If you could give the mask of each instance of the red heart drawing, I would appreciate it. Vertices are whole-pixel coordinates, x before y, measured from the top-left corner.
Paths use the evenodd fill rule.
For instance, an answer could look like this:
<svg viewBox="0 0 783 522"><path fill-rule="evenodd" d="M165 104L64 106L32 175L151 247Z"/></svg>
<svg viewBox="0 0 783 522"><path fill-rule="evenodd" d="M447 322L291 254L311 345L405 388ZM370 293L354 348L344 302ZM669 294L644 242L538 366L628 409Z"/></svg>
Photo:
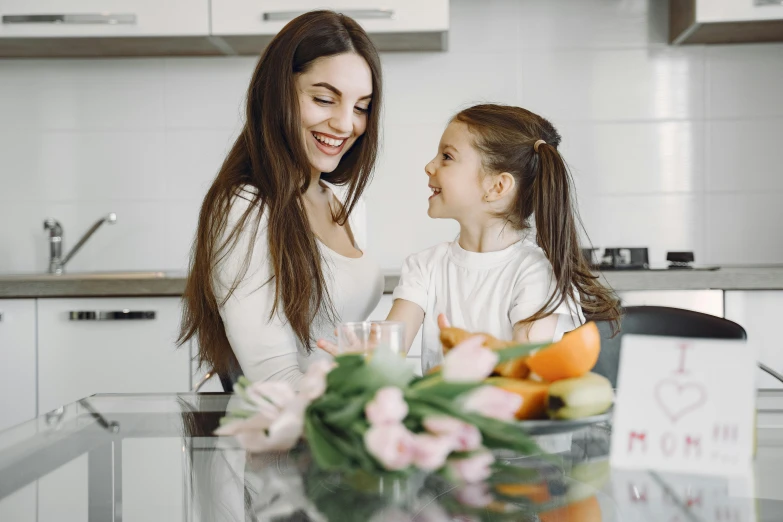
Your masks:
<svg viewBox="0 0 783 522"><path fill-rule="evenodd" d="M687 414L696 410L706 403L707 399L707 393L705 388L699 383L680 383L674 380L663 380L656 385L655 392L655 396L656 400L663 411L673 422L677 422L681 418Z"/></svg>

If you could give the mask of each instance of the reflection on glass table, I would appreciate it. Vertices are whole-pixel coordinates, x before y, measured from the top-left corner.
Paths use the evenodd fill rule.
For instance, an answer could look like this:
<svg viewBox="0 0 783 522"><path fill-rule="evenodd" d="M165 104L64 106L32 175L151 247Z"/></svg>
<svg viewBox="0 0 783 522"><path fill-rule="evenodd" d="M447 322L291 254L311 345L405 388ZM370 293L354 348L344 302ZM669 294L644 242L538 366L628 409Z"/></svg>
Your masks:
<svg viewBox="0 0 783 522"><path fill-rule="evenodd" d="M357 473L322 473L314 466L304 443L290 452L249 455L231 438L212 436L231 396L224 394L100 395L68 405L0 434L0 520L27 521L248 521L371 521L524 520L559 521L714 520L783 521L783 391L761 391L758 403L758 449L753 476L740 478L676 476L647 471L611 470L608 459L611 425L604 424L539 439L541 446L554 453L557 459L497 454L501 466L487 483L464 487L437 476L416 475L406 480L368 476Z"/></svg>

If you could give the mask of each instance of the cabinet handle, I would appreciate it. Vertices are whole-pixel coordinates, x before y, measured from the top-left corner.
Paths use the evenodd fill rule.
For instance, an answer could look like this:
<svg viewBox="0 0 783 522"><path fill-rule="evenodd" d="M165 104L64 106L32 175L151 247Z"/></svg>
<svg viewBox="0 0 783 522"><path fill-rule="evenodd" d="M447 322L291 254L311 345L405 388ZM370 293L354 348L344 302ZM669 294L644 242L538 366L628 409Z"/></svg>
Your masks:
<svg viewBox="0 0 783 522"><path fill-rule="evenodd" d="M2 322L3 318L3 314L4 313L0 312L0 322Z"/></svg>
<svg viewBox="0 0 783 522"><path fill-rule="evenodd" d="M83 14L39 14L17 15L2 15L2 24L67 24L72 25L95 24L106 25L129 24L137 24L137 19L136 14L87 13Z"/></svg>
<svg viewBox="0 0 783 522"><path fill-rule="evenodd" d="M339 12L355 19L393 19L395 10L389 9L373 8L375 9L348 9L340 10ZM298 11L286 11L264 12L261 18L265 21L288 21L308 11L300 10Z"/></svg>
<svg viewBox="0 0 783 522"><path fill-rule="evenodd" d="M783 0L755 0L754 3L755 6L764 6L775 5L779 6L783 5Z"/></svg>
<svg viewBox="0 0 783 522"><path fill-rule="evenodd" d="M127 309L119 311L69 311L68 316L70 321L109 321L132 320L154 320L156 317L156 311L132 311Z"/></svg>

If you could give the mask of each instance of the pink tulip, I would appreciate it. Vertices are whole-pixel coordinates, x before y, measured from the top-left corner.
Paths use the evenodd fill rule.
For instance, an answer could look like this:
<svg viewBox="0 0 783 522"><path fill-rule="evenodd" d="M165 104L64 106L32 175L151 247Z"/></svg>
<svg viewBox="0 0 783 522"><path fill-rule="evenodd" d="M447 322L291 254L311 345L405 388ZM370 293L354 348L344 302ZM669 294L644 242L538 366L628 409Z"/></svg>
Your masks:
<svg viewBox="0 0 783 522"><path fill-rule="evenodd" d="M408 406L403 397L402 389L392 386L388 386L378 390L372 400L368 402L365 408L365 414L368 420L371 425L398 424L405 418L408 413Z"/></svg>
<svg viewBox="0 0 783 522"><path fill-rule="evenodd" d="M485 339L481 336L474 336L462 342L450 350L444 358L442 368L442 376L445 381L462 382L478 382L489 376L497 364L498 354L491 350L482 346Z"/></svg>
<svg viewBox="0 0 783 522"><path fill-rule="evenodd" d="M399 470L407 468L412 464L414 456L414 436L401 424L372 425L364 435L364 443L369 453L387 470Z"/></svg>
<svg viewBox="0 0 783 522"><path fill-rule="evenodd" d="M467 483L471 483L480 482L488 478L491 474L491 465L494 461L493 455L487 451L483 451L466 458L458 459L450 459L447 464L448 470L448 474L455 480Z"/></svg>
<svg viewBox="0 0 783 522"><path fill-rule="evenodd" d="M335 366L334 362L326 360L316 360L308 368L299 384L299 393L306 399L311 402L320 397L325 393L327 385L326 379L328 374Z"/></svg>
<svg viewBox="0 0 783 522"><path fill-rule="evenodd" d="M482 386L471 392L466 399L462 409L467 412L475 412L487 417L493 418L505 421L509 421L515 419L515 414L522 405L523 399L521 396L493 386Z"/></svg>
<svg viewBox="0 0 783 522"><path fill-rule="evenodd" d="M462 485L456 492L456 497L459 502L467 506L481 508L486 506L492 502L493 498L489 492L487 484L483 482Z"/></svg>
<svg viewBox="0 0 783 522"><path fill-rule="evenodd" d="M456 446L451 438L425 434L414 435L414 464L420 469L427 471L433 471L442 467L445 463L448 456Z"/></svg>
<svg viewBox="0 0 783 522"><path fill-rule="evenodd" d="M442 415L440 416L432 416L424 418L422 422L426 430L433 434L450 439L453 444L453 449L459 451L471 451L477 449L481 446L481 434L477 427L449 416Z"/></svg>
<svg viewBox="0 0 783 522"><path fill-rule="evenodd" d="M304 408L293 404L289 409L280 414L274 420L270 420L264 413L259 413L248 419L233 422L222 426L214 432L218 435L231 435L235 436L241 447L249 452L282 451L291 449L302 435L304 424Z"/></svg>

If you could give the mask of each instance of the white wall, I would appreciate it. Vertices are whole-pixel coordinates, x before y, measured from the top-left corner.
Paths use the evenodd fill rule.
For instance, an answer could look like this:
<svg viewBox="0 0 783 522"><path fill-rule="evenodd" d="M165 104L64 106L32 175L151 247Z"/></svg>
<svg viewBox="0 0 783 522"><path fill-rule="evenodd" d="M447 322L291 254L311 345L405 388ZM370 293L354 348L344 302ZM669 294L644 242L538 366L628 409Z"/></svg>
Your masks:
<svg viewBox="0 0 783 522"><path fill-rule="evenodd" d="M386 96L384 153L368 195L372 253L385 268L396 269L407 254L454 236L454 223L432 221L425 215L428 195L423 167L433 154L443 127L454 111L472 102L489 101L518 104L550 118L564 135L562 151L575 172L584 222L596 246L650 246L651 261L663 263L666 250L693 249L699 263L783 263L783 241L776 227L783 219L783 175L783 44L673 47L666 46L667 1L653 0L453 0L449 53L383 54ZM69 270L184 269L202 195L240 126L242 97L255 61L252 57L90 60L0 60L0 273L46 269L47 246L41 223L47 215L59 219L66 230L66 250L97 217L112 210L118 214L118 224L97 233L70 265Z"/></svg>

